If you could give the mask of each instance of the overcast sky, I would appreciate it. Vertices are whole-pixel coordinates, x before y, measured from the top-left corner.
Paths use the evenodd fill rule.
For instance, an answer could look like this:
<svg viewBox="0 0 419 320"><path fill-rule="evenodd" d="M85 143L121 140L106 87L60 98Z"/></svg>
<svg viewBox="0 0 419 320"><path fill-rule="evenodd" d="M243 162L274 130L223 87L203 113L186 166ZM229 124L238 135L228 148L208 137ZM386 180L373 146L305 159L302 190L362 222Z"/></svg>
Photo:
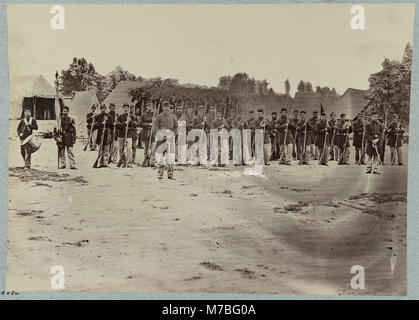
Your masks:
<svg viewBox="0 0 419 320"><path fill-rule="evenodd" d="M414 4L389 4L365 5L366 30L352 30L350 26L352 15L350 11L351 5L326 4L322 5L178 5L63 5L65 10L65 30L52 30L50 26L50 5L12 5L8 4L9 55L9 76L41 74L52 84L55 71L67 68L73 57L84 57L95 66L97 71L104 75L119 65L130 72L147 78L160 76L179 79L180 83L194 83L216 87L220 76L240 72L246 72L257 79L267 79L276 92L284 92L284 80L289 77L291 84L291 92L294 92L300 80L310 81L314 87L318 85L334 87L341 95L348 87L363 89L368 88L368 75L379 70L384 57L400 60L406 43L412 42L413 30Z"/></svg>

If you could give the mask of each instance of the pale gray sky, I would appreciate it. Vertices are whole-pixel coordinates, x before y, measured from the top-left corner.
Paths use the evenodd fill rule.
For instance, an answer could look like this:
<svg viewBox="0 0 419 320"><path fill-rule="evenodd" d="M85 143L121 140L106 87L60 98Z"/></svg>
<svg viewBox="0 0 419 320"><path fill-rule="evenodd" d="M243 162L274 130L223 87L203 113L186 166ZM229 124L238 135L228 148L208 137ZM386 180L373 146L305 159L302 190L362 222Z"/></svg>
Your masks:
<svg viewBox="0 0 419 320"><path fill-rule="evenodd" d="M240 72L246 72L257 79L267 79L276 92L284 92L284 80L289 77L293 93L300 80L310 81L314 85L335 87L340 95L349 87L363 89L368 88L368 75L379 70L384 57L400 60L406 43L412 42L413 32L414 4L387 4L365 5L366 30L352 30L350 26L352 15L350 11L351 5L332 4L262 5L63 5L65 10L65 30L52 30L50 26L50 5L24 5L8 4L9 55L9 76L41 74L52 84L55 71L67 68L73 57L84 57L94 64L97 71L104 75L119 65L133 73L147 78L159 76L179 79L181 83L194 83L216 87L220 76Z"/></svg>

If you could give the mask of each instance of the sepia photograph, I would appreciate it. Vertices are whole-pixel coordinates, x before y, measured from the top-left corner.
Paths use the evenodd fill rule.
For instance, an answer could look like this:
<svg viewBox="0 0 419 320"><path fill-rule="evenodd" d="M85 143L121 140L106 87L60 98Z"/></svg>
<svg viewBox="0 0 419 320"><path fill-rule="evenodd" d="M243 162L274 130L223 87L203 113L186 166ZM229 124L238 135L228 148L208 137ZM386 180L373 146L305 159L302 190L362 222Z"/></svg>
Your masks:
<svg viewBox="0 0 419 320"><path fill-rule="evenodd" d="M270 294L407 296L407 191L412 52L415 5L407 3L377 4L7 4L9 96L9 159L6 290L10 291Z"/></svg>

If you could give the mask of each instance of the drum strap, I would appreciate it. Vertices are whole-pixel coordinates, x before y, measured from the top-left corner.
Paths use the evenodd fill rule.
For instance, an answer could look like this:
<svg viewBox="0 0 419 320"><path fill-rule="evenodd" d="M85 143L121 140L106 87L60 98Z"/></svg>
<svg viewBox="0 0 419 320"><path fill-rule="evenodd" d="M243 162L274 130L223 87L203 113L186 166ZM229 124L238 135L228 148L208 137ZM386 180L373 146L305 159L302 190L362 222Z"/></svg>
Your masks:
<svg viewBox="0 0 419 320"><path fill-rule="evenodd" d="M27 117L24 117L24 121L26 126L27 126L31 124L32 124L32 117L30 117L28 121L26 118Z"/></svg>

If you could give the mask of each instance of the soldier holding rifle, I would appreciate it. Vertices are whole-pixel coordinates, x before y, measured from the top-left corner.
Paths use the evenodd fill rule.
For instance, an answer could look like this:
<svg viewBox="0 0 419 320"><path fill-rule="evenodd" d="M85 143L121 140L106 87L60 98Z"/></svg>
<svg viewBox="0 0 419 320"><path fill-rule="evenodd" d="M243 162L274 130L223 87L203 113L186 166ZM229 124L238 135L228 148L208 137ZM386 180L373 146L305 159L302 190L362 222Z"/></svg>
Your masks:
<svg viewBox="0 0 419 320"><path fill-rule="evenodd" d="M118 150L118 139L116 129L117 115L115 109L115 105L116 104L112 103L109 105L109 109L108 116L112 122L111 139L110 152L109 163L117 164Z"/></svg>
<svg viewBox="0 0 419 320"><path fill-rule="evenodd" d="M96 161L92 167L96 168L108 167L109 158L110 154L110 146L112 142L112 134L111 134L113 127L113 123L112 119L106 112L107 110L106 105L102 104L100 107L100 113L95 116L94 120L95 126L94 124L93 130L97 130L97 136L96 143L99 147L98 153L98 157Z"/></svg>
<svg viewBox="0 0 419 320"><path fill-rule="evenodd" d="M364 138L364 120L362 115L358 115L355 119L354 123L353 124L353 130L354 134L353 139L353 145L355 148L355 161L357 165L363 165L365 164L364 143L365 143Z"/></svg>
<svg viewBox="0 0 419 320"><path fill-rule="evenodd" d="M168 179L174 180L173 173L174 175L175 148L174 143L175 141L174 132L177 128L177 121L174 115L169 112L169 102L165 101L162 104L163 112L156 117L154 124L154 129L156 132L156 155L158 167L158 178L160 181L163 177L164 170L166 167L168 174Z"/></svg>
<svg viewBox="0 0 419 320"><path fill-rule="evenodd" d="M309 132L308 131L308 125L306 121L306 111L302 110L301 112L300 110L300 119L298 123L296 128L297 134L297 144L300 148L299 152L300 156L299 165L305 164L308 165L310 160L310 150L309 145L312 138L311 137Z"/></svg>
<svg viewBox="0 0 419 320"><path fill-rule="evenodd" d="M271 149L270 161L274 161L279 159L279 155L278 134L277 125L278 123L277 112L272 112L271 116L271 120L269 122L271 129L270 131Z"/></svg>
<svg viewBox="0 0 419 320"><path fill-rule="evenodd" d="M154 155L151 151L152 139L152 125L155 117L153 108L153 104L150 100L146 105L145 113L142 114L140 120L140 126L143 130L141 139L142 138L144 145L144 159L142 165L144 167L154 166Z"/></svg>
<svg viewBox="0 0 419 320"><path fill-rule="evenodd" d="M371 121L366 125L365 129L366 151L367 156L368 156L366 173L368 174L372 172L374 174L378 174L378 164L381 163L379 156L378 146L382 137L383 131L383 126L378 120L378 116L376 112L371 115Z"/></svg>
<svg viewBox="0 0 419 320"><path fill-rule="evenodd" d="M320 119L316 124L316 129L315 127L316 135L316 147L318 148L319 152L319 160L318 164L327 166L329 154L328 148L329 142L329 135L330 131L326 118L326 113L322 110Z"/></svg>
<svg viewBox="0 0 419 320"><path fill-rule="evenodd" d="M280 159L279 164L291 165L292 149L292 145L293 141L292 134L290 128L294 126L288 121L287 112L287 108L281 108L281 115L278 121L276 129L278 130L278 144L280 148Z"/></svg>
<svg viewBox="0 0 419 320"><path fill-rule="evenodd" d="M58 151L59 169L63 169L66 168L66 160L65 153L67 150L67 155L69 160L70 168L72 169L76 169L75 157L73 151L73 147L76 140L76 128L74 119L69 116L69 109L67 106L63 106L62 115L59 122L60 126L54 128L53 137L57 141Z"/></svg>
<svg viewBox="0 0 419 320"><path fill-rule="evenodd" d="M132 168L132 156L133 136L136 135L136 129L139 123L129 115L129 104L125 103L123 105L123 114L119 115L116 125L119 145L120 157L118 164L119 167L125 167Z"/></svg>
<svg viewBox="0 0 419 320"><path fill-rule="evenodd" d="M398 165L401 166L403 165L402 157L402 153L403 137L404 129L401 128L401 124L400 124L398 115L397 114L393 114L392 121L390 125L388 131L387 129L388 145L390 146L391 154L391 161L392 165L395 165L396 159L396 152L397 154Z"/></svg>
<svg viewBox="0 0 419 320"><path fill-rule="evenodd" d="M336 160L338 160L338 148L336 144L336 126L337 122L336 119L336 115L333 111L330 115L330 119L328 123L328 125L330 129L330 133L331 137L330 142L331 147L330 148L330 159L331 161Z"/></svg>
<svg viewBox="0 0 419 320"><path fill-rule="evenodd" d="M91 107L91 112L89 112L86 116L87 127L88 137L88 142L90 149L90 151L95 151L96 149L96 145L94 140L93 139L93 131L94 133L93 127L94 125L93 120L95 116L96 105L94 103Z"/></svg>
<svg viewBox="0 0 419 320"><path fill-rule="evenodd" d="M292 159L295 160L300 160L299 147L297 144L297 130L296 132L297 125L299 121L299 114L298 110L294 110L293 113L293 117L290 121L291 124L290 129L293 140L292 151Z"/></svg>
<svg viewBox="0 0 419 320"><path fill-rule="evenodd" d="M336 144L338 148L339 152L339 156L338 165L348 165L349 156L350 152L349 147L350 147L349 140L349 136L352 132L352 128L344 113L343 112L340 116L340 120L337 124L336 131Z"/></svg>

